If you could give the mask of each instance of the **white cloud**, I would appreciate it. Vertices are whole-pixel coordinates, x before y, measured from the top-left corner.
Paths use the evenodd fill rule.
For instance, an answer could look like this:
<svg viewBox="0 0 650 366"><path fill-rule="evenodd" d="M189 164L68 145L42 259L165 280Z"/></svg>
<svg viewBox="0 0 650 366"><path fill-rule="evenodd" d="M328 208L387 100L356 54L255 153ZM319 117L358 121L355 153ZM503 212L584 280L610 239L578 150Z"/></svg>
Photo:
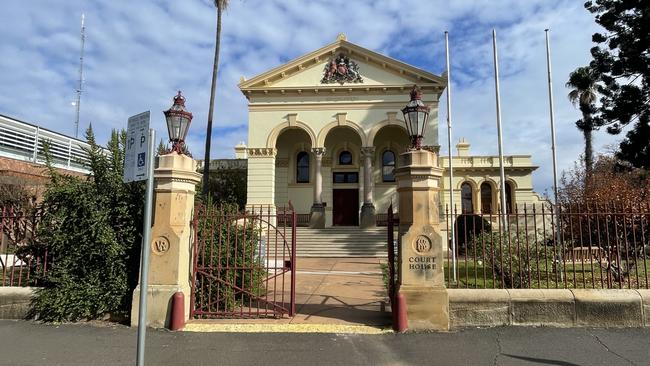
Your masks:
<svg viewBox="0 0 650 366"><path fill-rule="evenodd" d="M304 1L294 0L233 0L223 19L223 37L214 126L213 157L231 157L232 147L246 136L247 109L246 100L236 86L241 75L250 77L332 42L339 32L345 32L350 41L435 73L441 73L444 67L443 30L450 30L454 89L454 131L456 139L463 136L471 140L473 153L496 154L495 114L490 29L496 26L499 38L505 153L530 153L541 168L534 176L537 190L542 191L551 185L550 151L543 28L552 28L554 80L560 168L565 168L578 157L583 145L581 136L572 124L580 115L567 101L564 83L570 70L589 61L590 35L597 29L592 17L579 2L564 0L507 1L335 0ZM87 44L84 94L81 107L81 131L92 121L100 141L107 139L111 128L124 128L128 116L150 108L159 137L166 134L162 112L169 107L176 90L181 89L187 98L187 106L195 114L188 143L197 158L203 156L204 131L207 118L214 40L215 12L211 0L193 1L131 1L36 0L28 2L6 2L0 15L0 30L4 36L0 48L0 112L68 134L73 134L74 108L69 103L74 99L79 49L79 15L86 12ZM599 149L617 139L598 132L595 146ZM440 139L445 142L445 111L442 107Z"/></svg>

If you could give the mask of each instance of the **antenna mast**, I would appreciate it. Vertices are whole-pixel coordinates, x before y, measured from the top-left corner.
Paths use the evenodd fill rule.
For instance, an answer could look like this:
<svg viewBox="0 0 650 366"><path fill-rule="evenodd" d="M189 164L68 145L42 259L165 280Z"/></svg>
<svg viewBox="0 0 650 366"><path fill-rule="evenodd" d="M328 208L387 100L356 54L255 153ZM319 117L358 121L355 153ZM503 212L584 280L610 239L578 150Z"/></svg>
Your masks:
<svg viewBox="0 0 650 366"><path fill-rule="evenodd" d="M80 112L80 108L81 96L83 88L83 60L84 56L85 36L85 28L84 21L85 17L82 12L81 19L81 48L79 61L78 80L78 86L76 90L76 100L75 104L76 108L75 131L75 138L78 138L79 122Z"/></svg>

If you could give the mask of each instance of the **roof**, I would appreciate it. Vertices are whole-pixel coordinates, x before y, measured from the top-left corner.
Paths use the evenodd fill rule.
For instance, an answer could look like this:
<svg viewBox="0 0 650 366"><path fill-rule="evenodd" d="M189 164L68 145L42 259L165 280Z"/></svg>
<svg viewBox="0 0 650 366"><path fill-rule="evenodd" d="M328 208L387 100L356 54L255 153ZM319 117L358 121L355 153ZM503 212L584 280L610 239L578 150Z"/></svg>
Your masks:
<svg viewBox="0 0 650 366"><path fill-rule="evenodd" d="M409 87L416 84L425 91L435 91L441 94L446 86L446 78L383 55L350 42L341 33L336 41L319 49L301 56L247 80L243 78L238 86L247 97L254 92L262 92L266 93L278 91L284 92L295 90L306 93L311 92L317 93L321 90L331 90L342 89L350 91L357 90L368 92L372 89L378 89L385 92L389 89L394 89L402 93L405 87ZM364 77L364 69L369 72L371 68L383 80L368 82L322 83L320 79L324 73L324 68L333 58L341 54L354 60L360 64L360 75ZM290 79L308 71L319 77L312 77L309 83L298 84L285 82Z"/></svg>

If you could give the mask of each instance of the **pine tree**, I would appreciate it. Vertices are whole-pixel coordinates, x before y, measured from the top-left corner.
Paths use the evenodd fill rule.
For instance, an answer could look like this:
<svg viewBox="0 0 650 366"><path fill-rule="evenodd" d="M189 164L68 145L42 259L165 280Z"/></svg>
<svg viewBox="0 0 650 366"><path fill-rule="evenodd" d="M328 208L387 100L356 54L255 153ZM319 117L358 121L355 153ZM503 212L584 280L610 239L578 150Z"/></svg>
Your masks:
<svg viewBox="0 0 650 366"><path fill-rule="evenodd" d="M605 32L593 34L592 39L597 45L590 50L593 58L589 66L598 73L602 83L598 90L601 95L598 118L602 118L603 123L608 125L608 132L618 134L629 124L634 123L631 130L620 145L617 157L628 162L634 167L650 169L650 139L648 133L650 129L650 2L646 0L597 0L585 2L586 9L595 15L595 21L604 28Z"/></svg>

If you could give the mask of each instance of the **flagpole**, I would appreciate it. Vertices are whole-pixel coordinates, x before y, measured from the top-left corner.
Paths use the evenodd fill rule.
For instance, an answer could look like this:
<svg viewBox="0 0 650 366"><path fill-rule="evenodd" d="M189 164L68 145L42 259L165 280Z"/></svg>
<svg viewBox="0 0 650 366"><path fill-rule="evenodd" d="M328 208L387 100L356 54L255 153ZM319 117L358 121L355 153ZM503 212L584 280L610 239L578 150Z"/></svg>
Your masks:
<svg viewBox="0 0 650 366"><path fill-rule="evenodd" d="M453 185L453 168L452 145L452 122L451 99L451 76L450 72L449 49L448 31L445 31L445 42L446 62L447 84L447 120L448 142L449 179L449 202L451 213L451 222L450 229L451 241L452 259L453 281L455 284L457 281L456 245L455 234L454 212Z"/></svg>
<svg viewBox="0 0 650 366"><path fill-rule="evenodd" d="M506 206L505 181L502 134L501 117L500 94L499 82L498 59L496 35L496 30L492 29L493 43L494 67L496 99L496 117L498 137L498 147L500 171L500 178L501 182L500 186L501 204L501 210L503 231L507 232L507 210Z"/></svg>
<svg viewBox="0 0 650 366"><path fill-rule="evenodd" d="M556 141L556 136L554 116L554 105L552 87L552 75L550 50L549 33L549 29L545 29L546 52L548 87L549 107L550 117L551 139L552 160L553 170L553 183L555 208L554 213L556 242L559 249L558 251L559 265L562 266L562 251L560 247L559 216L558 188L557 175ZM560 267L560 276L563 282L563 272Z"/></svg>

